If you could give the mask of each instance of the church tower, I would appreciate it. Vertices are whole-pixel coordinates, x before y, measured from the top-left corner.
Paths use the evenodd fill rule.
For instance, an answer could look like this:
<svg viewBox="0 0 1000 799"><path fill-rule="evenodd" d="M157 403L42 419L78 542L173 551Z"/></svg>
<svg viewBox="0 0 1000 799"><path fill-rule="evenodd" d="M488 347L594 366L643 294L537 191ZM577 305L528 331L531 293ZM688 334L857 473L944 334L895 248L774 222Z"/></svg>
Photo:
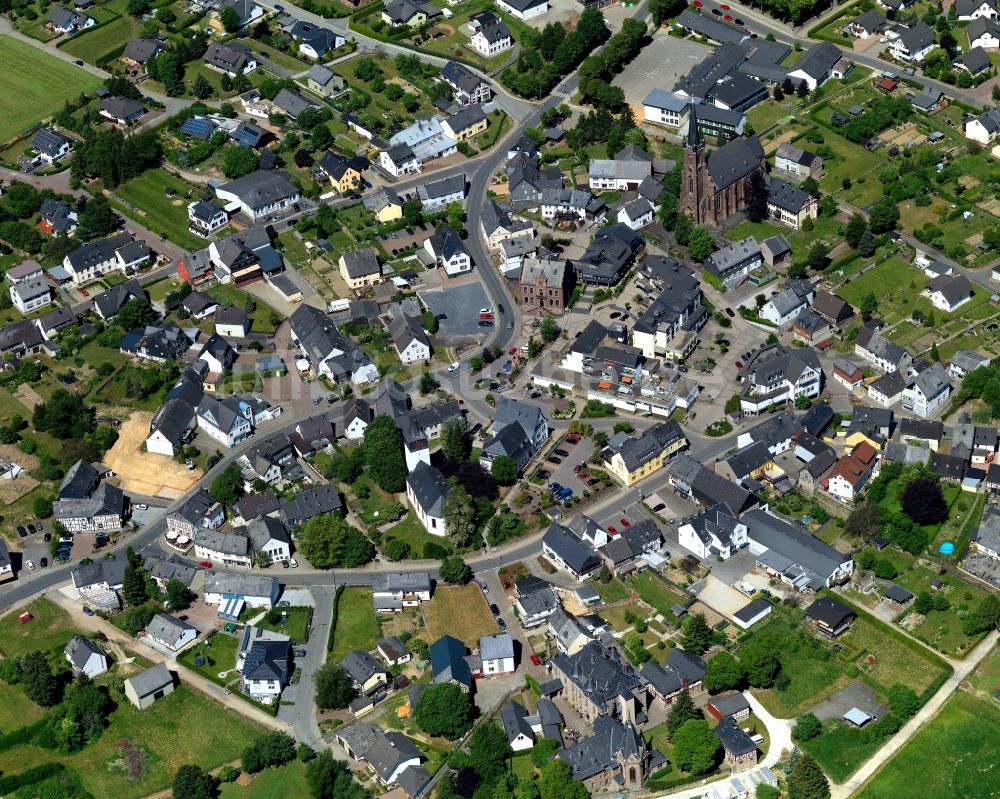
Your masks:
<svg viewBox="0 0 1000 799"><path fill-rule="evenodd" d="M690 105L688 127L684 143L684 159L680 195L680 210L694 219L696 224L703 223L702 203L704 199L706 168L705 146L699 132L696 114L696 105L692 101Z"/></svg>

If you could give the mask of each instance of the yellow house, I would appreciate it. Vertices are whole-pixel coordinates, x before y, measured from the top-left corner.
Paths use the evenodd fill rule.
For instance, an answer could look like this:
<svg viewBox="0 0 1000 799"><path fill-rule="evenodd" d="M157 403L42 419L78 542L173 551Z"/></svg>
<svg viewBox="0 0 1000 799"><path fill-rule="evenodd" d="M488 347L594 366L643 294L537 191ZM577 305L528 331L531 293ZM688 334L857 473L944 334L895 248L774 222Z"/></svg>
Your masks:
<svg viewBox="0 0 1000 799"><path fill-rule="evenodd" d="M689 444L676 421L666 421L653 426L636 438L620 432L612 437L605 452L605 467L627 487L655 473L665 466L672 455Z"/></svg>
<svg viewBox="0 0 1000 799"><path fill-rule="evenodd" d="M848 432L844 439L844 449L849 452L853 450L857 445L863 442L867 442L877 451L881 451L882 447L882 442L877 438L870 437L864 430L856 430Z"/></svg>
<svg viewBox="0 0 1000 799"><path fill-rule="evenodd" d="M361 188L361 172L358 165L338 154L328 150L319 162L318 166L328 178L332 189L342 194Z"/></svg>
<svg viewBox="0 0 1000 799"><path fill-rule="evenodd" d="M401 219L403 215L403 203L396 193L390 189L383 189L373 194L365 197L363 201L365 206L373 213L379 222L386 223Z"/></svg>
<svg viewBox="0 0 1000 799"><path fill-rule="evenodd" d="M376 249L371 246L360 250L344 252L339 259L339 270L342 277L350 289L356 290L377 285L384 281L382 275Z"/></svg>
<svg viewBox="0 0 1000 799"><path fill-rule="evenodd" d="M389 684L389 672L370 653L359 650L352 650L345 655L340 664L345 673L349 676L360 694L368 695Z"/></svg>
<svg viewBox="0 0 1000 799"><path fill-rule="evenodd" d="M457 142L461 142L474 137L485 131L489 125L486 115L478 105L466 106L447 118L441 123L445 133Z"/></svg>

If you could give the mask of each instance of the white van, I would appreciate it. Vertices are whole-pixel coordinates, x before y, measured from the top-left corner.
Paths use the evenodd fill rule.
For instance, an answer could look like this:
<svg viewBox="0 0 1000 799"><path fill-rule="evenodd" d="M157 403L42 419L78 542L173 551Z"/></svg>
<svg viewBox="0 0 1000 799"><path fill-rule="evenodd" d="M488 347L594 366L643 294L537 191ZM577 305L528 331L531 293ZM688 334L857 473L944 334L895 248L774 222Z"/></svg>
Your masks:
<svg viewBox="0 0 1000 799"><path fill-rule="evenodd" d="M456 371L460 369L460 362L454 362L447 368L447 372L451 373Z"/></svg>

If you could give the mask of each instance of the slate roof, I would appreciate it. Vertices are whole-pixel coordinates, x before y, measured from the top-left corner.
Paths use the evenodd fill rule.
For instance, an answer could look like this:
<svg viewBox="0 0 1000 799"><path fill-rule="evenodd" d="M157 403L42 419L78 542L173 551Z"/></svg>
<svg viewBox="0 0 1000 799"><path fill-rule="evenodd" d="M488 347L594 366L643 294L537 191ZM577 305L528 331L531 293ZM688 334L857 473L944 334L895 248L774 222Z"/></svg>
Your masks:
<svg viewBox="0 0 1000 799"><path fill-rule="evenodd" d="M145 628L147 635L172 647L176 647L179 643L182 636L191 631L197 632L196 628L184 621L168 613L157 613Z"/></svg>
<svg viewBox="0 0 1000 799"><path fill-rule="evenodd" d="M759 545L766 547L769 564L783 572L792 569L801 569L812 584L821 586L849 556L840 553L820 540L804 532L785 521L763 510L753 509L743 516L742 520L748 527L748 538Z"/></svg>
<svg viewBox="0 0 1000 799"><path fill-rule="evenodd" d="M757 747L746 732L731 718L724 718L714 729L715 733L727 754L733 757L741 757L756 751Z"/></svg>
<svg viewBox="0 0 1000 799"><path fill-rule="evenodd" d="M290 523L301 523L322 513L335 512L343 507L337 487L331 484L321 484L301 491L290 499L281 503L282 511Z"/></svg>
<svg viewBox="0 0 1000 799"><path fill-rule="evenodd" d="M668 473L675 479L689 486L695 498L709 505L723 503L729 508L730 512L739 514L758 503L758 501L750 491L717 474L684 453L679 453L668 466Z"/></svg>
<svg viewBox="0 0 1000 799"><path fill-rule="evenodd" d="M542 538L542 543L550 549L577 574L583 574L596 569L599 565L599 561L591 548L560 524L552 523Z"/></svg>
<svg viewBox="0 0 1000 799"><path fill-rule="evenodd" d="M415 496L424 513L437 518L443 518L445 502L451 487L438 470L422 461L407 475L407 484Z"/></svg>
<svg viewBox="0 0 1000 799"><path fill-rule="evenodd" d="M738 137L711 153L708 159L708 170L715 190L720 191L761 168L761 163L764 156L763 149L756 135L748 137Z"/></svg>
<svg viewBox="0 0 1000 799"><path fill-rule="evenodd" d="M135 693L141 698L148 696L173 683L173 677L165 663L161 662L125 680L132 686Z"/></svg>

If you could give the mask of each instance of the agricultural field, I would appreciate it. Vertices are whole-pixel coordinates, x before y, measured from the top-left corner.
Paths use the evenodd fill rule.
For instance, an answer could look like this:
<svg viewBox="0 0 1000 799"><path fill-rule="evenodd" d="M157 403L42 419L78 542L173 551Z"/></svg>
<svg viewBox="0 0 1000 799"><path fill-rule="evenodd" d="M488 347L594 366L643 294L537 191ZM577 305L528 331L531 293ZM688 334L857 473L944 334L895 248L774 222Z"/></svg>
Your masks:
<svg viewBox="0 0 1000 799"><path fill-rule="evenodd" d="M922 799L952 799L956 797L988 797L1000 794L1000 774L995 766L996 741L1000 739L1000 719L995 702L988 703L962 691L958 691L948 699L936 716L926 723L858 794L866 799L893 799L913 793L915 775L919 775L919 794Z"/></svg>
<svg viewBox="0 0 1000 799"><path fill-rule="evenodd" d="M81 92L90 92L102 83L99 78L25 43L4 35L0 35L0 64L17 64L17 70L5 70L3 91L0 91L0 141L6 141L37 122L50 116L61 109L66 100L77 98Z"/></svg>
<svg viewBox="0 0 1000 799"><path fill-rule="evenodd" d="M59 45L60 49L91 64L96 64L103 59L114 55L123 50L128 40L142 31L142 23L127 13L127 0L111 0L95 10L94 18L100 23L105 20L101 17L112 19L96 30L88 31Z"/></svg>

